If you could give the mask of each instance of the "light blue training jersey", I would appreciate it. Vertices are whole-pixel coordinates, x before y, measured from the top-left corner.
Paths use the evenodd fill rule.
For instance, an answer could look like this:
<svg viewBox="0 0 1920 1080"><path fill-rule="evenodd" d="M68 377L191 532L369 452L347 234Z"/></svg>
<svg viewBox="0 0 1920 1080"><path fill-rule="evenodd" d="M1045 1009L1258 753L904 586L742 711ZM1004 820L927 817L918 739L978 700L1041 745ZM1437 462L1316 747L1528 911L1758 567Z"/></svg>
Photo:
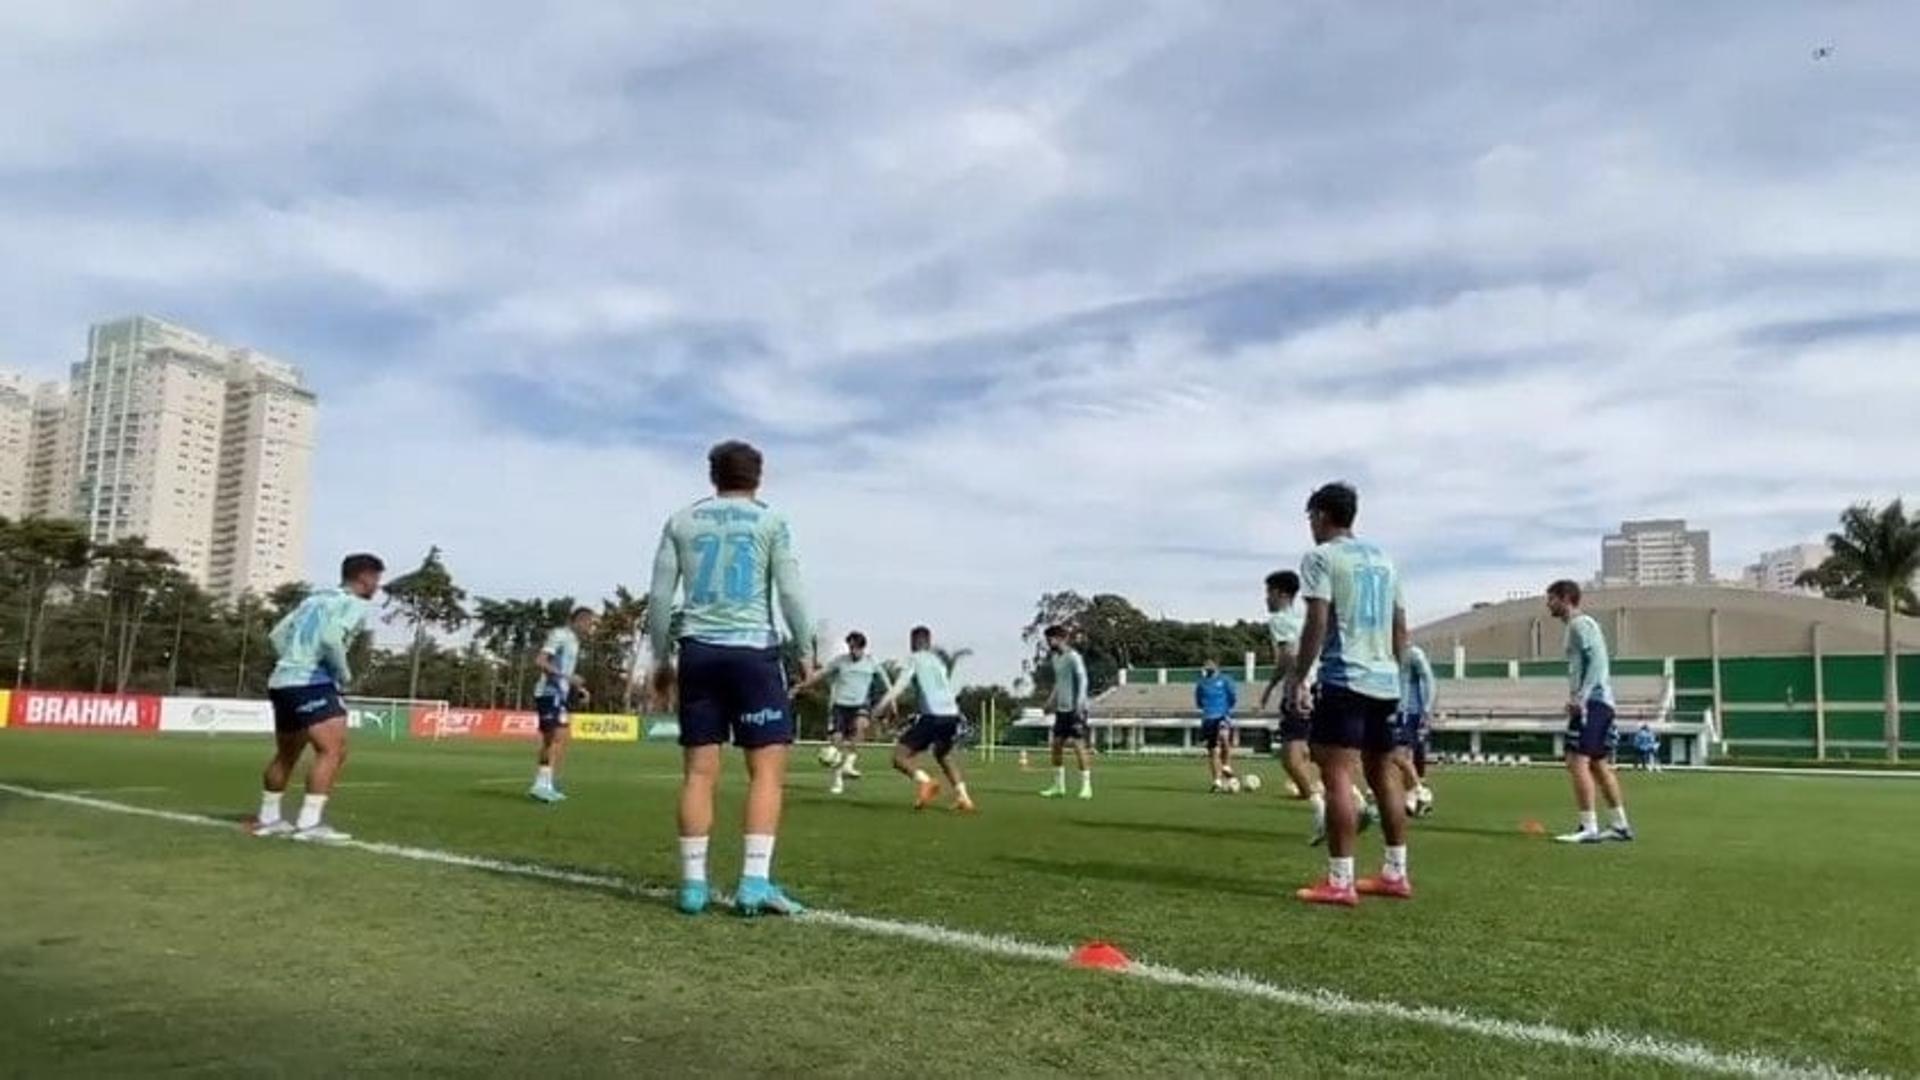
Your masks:
<svg viewBox="0 0 1920 1080"><path fill-rule="evenodd" d="M810 652L812 633L788 523L784 515L753 498L712 496L674 514L666 524L655 559L648 614L650 640L656 660L667 658L675 639L693 639L710 645L763 648L780 644L775 605L787 629L789 646L800 653ZM684 601L676 611L676 596Z"/></svg>
<svg viewBox="0 0 1920 1080"><path fill-rule="evenodd" d="M923 649L910 654L903 663L899 680L894 689L901 690L910 679L918 690L921 716L957 719L960 715L960 709L947 666L940 656L931 649Z"/></svg>
<svg viewBox="0 0 1920 1080"><path fill-rule="evenodd" d="M577 634L568 625L552 629L540 651L550 657L552 665L559 673L558 679L542 671L535 689L535 697L556 698L564 702L567 698L577 666L580 650Z"/></svg>
<svg viewBox="0 0 1920 1080"><path fill-rule="evenodd" d="M346 652L371 610L371 604L341 586L312 593L271 630L269 639L278 659L268 681L270 690L330 684L344 689L351 681Z"/></svg>
<svg viewBox="0 0 1920 1080"><path fill-rule="evenodd" d="M1302 559L1302 598L1329 602L1330 611L1325 641L1321 651L1319 678L1321 685L1342 688L1374 699L1392 701L1400 697L1400 666L1393 649L1394 615L1404 604L1398 573L1392 561L1373 544L1346 536L1318 545Z"/></svg>
<svg viewBox="0 0 1920 1080"><path fill-rule="evenodd" d="M1565 649L1569 667L1569 684L1572 698L1583 704L1597 701L1610 707L1616 704L1610 676L1610 658L1605 637L1597 621L1585 613L1579 613L1568 622L1565 641Z"/></svg>
<svg viewBox="0 0 1920 1080"><path fill-rule="evenodd" d="M883 678L883 668L878 658L873 653L867 653L856 659L850 654L844 654L829 662L828 669L831 680L831 704L844 708L864 708L869 704L875 678Z"/></svg>
<svg viewBox="0 0 1920 1080"><path fill-rule="evenodd" d="M1402 667L1402 713L1412 716L1423 716L1431 712L1434 700L1435 686L1435 675L1424 649L1417 645L1408 645Z"/></svg>
<svg viewBox="0 0 1920 1080"><path fill-rule="evenodd" d="M1088 673L1082 655L1074 648L1068 648L1052 655L1049 661L1053 679L1053 688L1050 702L1053 712L1061 714L1082 714L1088 710L1090 698Z"/></svg>

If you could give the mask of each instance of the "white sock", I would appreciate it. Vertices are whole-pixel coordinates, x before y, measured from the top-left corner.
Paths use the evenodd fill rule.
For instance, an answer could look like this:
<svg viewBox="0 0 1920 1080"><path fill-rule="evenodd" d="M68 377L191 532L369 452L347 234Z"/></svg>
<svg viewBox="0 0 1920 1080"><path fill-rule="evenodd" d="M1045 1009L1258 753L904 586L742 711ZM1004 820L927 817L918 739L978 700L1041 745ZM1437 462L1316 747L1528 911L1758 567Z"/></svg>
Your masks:
<svg viewBox="0 0 1920 1080"><path fill-rule="evenodd" d="M1612 808L1612 826L1617 829L1625 829L1629 828L1629 824L1627 814L1624 806Z"/></svg>
<svg viewBox="0 0 1920 1080"><path fill-rule="evenodd" d="M258 825L273 825L282 821L282 792L262 791L260 809L256 820Z"/></svg>
<svg viewBox="0 0 1920 1080"><path fill-rule="evenodd" d="M920 784L930 783L931 777L922 769L916 768L912 775L912 779L915 783Z"/></svg>
<svg viewBox="0 0 1920 1080"><path fill-rule="evenodd" d="M1382 877L1395 880L1405 879L1407 875L1408 848L1404 845L1398 846L1386 846L1385 851L1385 859Z"/></svg>
<svg viewBox="0 0 1920 1080"><path fill-rule="evenodd" d="M1356 806L1362 808L1370 804L1371 800L1369 794L1356 784L1353 788L1353 795Z"/></svg>
<svg viewBox="0 0 1920 1080"><path fill-rule="evenodd" d="M679 842L683 881L703 883L707 881L707 859L710 839L706 836L681 836Z"/></svg>
<svg viewBox="0 0 1920 1080"><path fill-rule="evenodd" d="M857 753L851 750L848 750L843 753L842 760L842 770L850 775L855 771L855 767L857 763Z"/></svg>
<svg viewBox="0 0 1920 1080"><path fill-rule="evenodd" d="M1081 789L1084 791L1092 791L1092 771L1089 769L1081 773Z"/></svg>
<svg viewBox="0 0 1920 1080"><path fill-rule="evenodd" d="M1057 766L1055 769L1055 778L1054 785L1056 789L1064 790L1066 787L1066 770L1065 766Z"/></svg>
<svg viewBox="0 0 1920 1080"><path fill-rule="evenodd" d="M1416 795L1417 799L1422 802L1432 801L1433 795L1429 787L1423 783L1417 788Z"/></svg>
<svg viewBox="0 0 1920 1080"><path fill-rule="evenodd" d="M540 788L551 788L553 783L553 768L549 765L538 766L536 783Z"/></svg>
<svg viewBox="0 0 1920 1080"><path fill-rule="evenodd" d="M1598 832L1597 813L1588 809L1579 813L1579 824L1582 832Z"/></svg>
<svg viewBox="0 0 1920 1080"><path fill-rule="evenodd" d="M1315 816L1316 820L1324 820L1326 805L1324 795L1316 792L1310 795L1309 801Z"/></svg>
<svg viewBox="0 0 1920 1080"><path fill-rule="evenodd" d="M957 799L963 802L970 801L970 797L967 786L964 781L955 785L955 791Z"/></svg>
<svg viewBox="0 0 1920 1080"><path fill-rule="evenodd" d="M296 825L298 829L312 829L320 824L329 797L324 795L306 794L297 818Z"/></svg>
<svg viewBox="0 0 1920 1080"><path fill-rule="evenodd" d="M767 834L746 834L744 838L744 860L742 874L743 879L769 879L771 862L775 843L775 836Z"/></svg>
<svg viewBox="0 0 1920 1080"><path fill-rule="evenodd" d="M1328 861L1328 876L1331 883L1338 887L1352 887L1354 880L1354 857L1330 857Z"/></svg>

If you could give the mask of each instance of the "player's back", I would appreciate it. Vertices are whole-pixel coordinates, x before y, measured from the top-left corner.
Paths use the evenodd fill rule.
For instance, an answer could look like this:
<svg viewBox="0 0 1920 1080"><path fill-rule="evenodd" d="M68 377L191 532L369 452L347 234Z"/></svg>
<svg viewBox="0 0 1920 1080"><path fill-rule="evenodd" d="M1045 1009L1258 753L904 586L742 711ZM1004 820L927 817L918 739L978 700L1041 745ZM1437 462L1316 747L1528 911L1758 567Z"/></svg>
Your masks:
<svg viewBox="0 0 1920 1080"><path fill-rule="evenodd" d="M1320 683L1383 700L1394 700L1400 697L1401 671L1393 647L1394 613L1403 603L1399 575L1394 562L1377 546L1353 537L1341 537L1315 547L1302 563L1303 596L1327 601L1330 607L1326 638L1320 655Z"/></svg>
<svg viewBox="0 0 1920 1080"><path fill-rule="evenodd" d="M762 648L779 644L774 608L776 576L791 557L788 520L782 514L758 500L742 497L708 497L676 513L666 525L666 541L673 545L685 587L677 635L711 644ZM784 594L779 599L791 623L798 597Z"/></svg>
<svg viewBox="0 0 1920 1080"><path fill-rule="evenodd" d="M918 691L922 715L944 718L960 716L960 708L956 696L951 687L950 673L944 660L931 649L923 649L910 654L905 663L913 678Z"/></svg>
<svg viewBox="0 0 1920 1080"><path fill-rule="evenodd" d="M331 648L347 649L372 605L341 587L317 591L308 596L276 625L269 637L278 657L268 683L270 689L315 685L335 681L335 673L328 668L327 655Z"/></svg>

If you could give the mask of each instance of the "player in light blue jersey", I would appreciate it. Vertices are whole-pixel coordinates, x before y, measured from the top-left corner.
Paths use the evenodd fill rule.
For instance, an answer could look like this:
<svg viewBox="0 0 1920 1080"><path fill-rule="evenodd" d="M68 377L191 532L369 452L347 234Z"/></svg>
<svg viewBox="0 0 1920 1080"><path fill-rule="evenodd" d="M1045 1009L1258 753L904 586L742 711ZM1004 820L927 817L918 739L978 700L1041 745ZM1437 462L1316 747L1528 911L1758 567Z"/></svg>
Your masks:
<svg viewBox="0 0 1920 1080"><path fill-rule="evenodd" d="M844 794L846 780L862 778L856 766L858 749L867 734L876 682L885 690L885 676L879 659L867 651L868 641L863 633L854 630L845 638L848 650L792 689L794 697L824 679L831 682L829 709L829 736L836 753L832 759L830 794Z"/></svg>
<svg viewBox="0 0 1920 1080"><path fill-rule="evenodd" d="M1649 725L1643 723L1634 736L1633 742L1638 760L1638 766L1642 771L1655 772L1661 771L1658 756L1660 742L1658 734L1653 731Z"/></svg>
<svg viewBox="0 0 1920 1080"><path fill-rule="evenodd" d="M1071 746L1080 774L1079 799L1090 800L1093 796L1089 740L1090 682L1083 656L1070 645L1070 632L1065 626L1053 625L1045 631L1052 685L1050 700L1054 720L1050 741L1050 751L1054 772L1053 784L1039 794L1045 798L1066 798L1067 790L1064 753Z"/></svg>
<svg viewBox="0 0 1920 1080"><path fill-rule="evenodd" d="M1327 789L1329 864L1325 881L1297 892L1300 900L1353 907L1361 894L1408 899L1413 894L1407 873L1406 806L1391 759L1400 694L1400 666L1408 639L1398 570L1382 550L1352 533L1358 507L1357 491L1343 483L1330 483L1315 491L1307 503L1310 528L1317 546L1304 558L1300 575L1307 608L1300 649L1285 690L1299 708L1309 708L1307 680L1318 657L1318 696L1311 701L1310 744ZM1353 849L1361 810L1353 796L1353 777L1362 770L1375 795L1386 843L1385 865L1377 877L1355 880Z"/></svg>
<svg viewBox="0 0 1920 1080"><path fill-rule="evenodd" d="M1405 651L1401 672L1402 690L1394 763L1400 773L1408 811L1411 816L1423 817L1432 814L1434 800L1432 791L1425 783L1427 748L1431 718L1436 700L1436 679L1427 655L1419 645L1409 644Z"/></svg>
<svg viewBox="0 0 1920 1080"><path fill-rule="evenodd" d="M961 710L951 683L951 673L947 661L934 649L931 629L921 625L910 632L910 651L894 684L873 712L879 718L891 712L910 687L916 691L919 711L912 723L900 734L893 754L893 768L915 784L914 810L929 807L940 791L939 784L915 764L918 755L930 749L954 792L953 810L964 813L976 812L961 769L953 754L962 734Z"/></svg>
<svg viewBox="0 0 1920 1080"><path fill-rule="evenodd" d="M784 780L794 731L778 627L784 623L803 678L811 675L812 635L790 531L785 517L758 499L764 464L760 452L744 442L724 442L709 451L709 476L717 494L673 515L666 524L655 560L648 610L649 635L655 667L650 681L657 708L677 695L684 772L678 814L682 876L677 905L686 914L698 914L708 907L707 857L722 744L730 739L743 750L749 780L744 822L744 864L734 906L742 915L801 913L804 909L772 882L770 869L782 808Z"/></svg>
<svg viewBox="0 0 1920 1080"><path fill-rule="evenodd" d="M1579 816L1578 829L1556 837L1559 842L1585 844L1609 840L1630 841L1636 837L1627 817L1621 786L1611 761L1615 737L1615 704L1610 675L1610 660L1605 637L1596 620L1581 611L1582 591L1571 579L1552 582L1547 591L1548 612L1566 624L1566 655L1568 660L1570 693L1567 705L1566 762ZM1601 831L1594 803L1596 788L1609 804L1612 817L1609 830Z"/></svg>
<svg viewBox="0 0 1920 1080"><path fill-rule="evenodd" d="M370 554L354 554L342 561L340 587L310 594L274 627L269 638L278 658L268 683L275 724L276 749L264 772L261 805L251 830L257 836L290 836L302 841L341 842L350 837L324 823L324 811L346 755L347 710L340 694L352 681L347 654L363 625L384 573L384 562ZM315 751L305 784L305 796L296 821L289 824L282 815L282 798L295 767L308 745Z"/></svg>
<svg viewBox="0 0 1920 1080"><path fill-rule="evenodd" d="M591 608L577 607L571 613L568 623L550 631L534 662L539 673L534 692L534 702L541 742L535 781L528 794L533 799L548 803L563 801L566 797L555 785L555 775L561 764L570 741L570 713L576 702L584 706L589 700L588 691L574 679L580 656L580 637L591 635L597 618Z"/></svg>

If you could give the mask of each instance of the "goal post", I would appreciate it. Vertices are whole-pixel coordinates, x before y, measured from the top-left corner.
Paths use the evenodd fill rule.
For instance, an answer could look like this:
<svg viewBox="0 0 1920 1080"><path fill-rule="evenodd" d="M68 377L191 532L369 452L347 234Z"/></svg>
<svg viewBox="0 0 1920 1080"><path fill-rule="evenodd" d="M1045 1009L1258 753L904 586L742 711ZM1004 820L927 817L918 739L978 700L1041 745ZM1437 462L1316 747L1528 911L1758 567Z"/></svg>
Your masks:
<svg viewBox="0 0 1920 1080"><path fill-rule="evenodd" d="M429 699L347 696L343 700L348 710L349 729L367 736L382 731L390 742L407 737L415 710L424 710L430 713L449 709L449 702L445 699Z"/></svg>

